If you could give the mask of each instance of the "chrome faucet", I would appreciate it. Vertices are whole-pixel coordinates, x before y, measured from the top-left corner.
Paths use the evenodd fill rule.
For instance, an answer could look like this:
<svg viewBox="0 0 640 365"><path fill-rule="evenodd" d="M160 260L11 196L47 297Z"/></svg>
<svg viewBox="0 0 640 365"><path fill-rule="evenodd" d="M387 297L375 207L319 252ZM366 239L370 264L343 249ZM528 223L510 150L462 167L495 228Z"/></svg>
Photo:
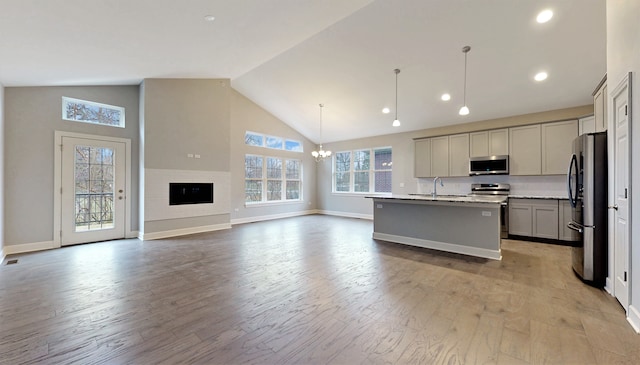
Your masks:
<svg viewBox="0 0 640 365"><path fill-rule="evenodd" d="M437 181L440 180L440 184L443 188L444 185L442 179L439 177L435 177L433 181L433 187L432 196L433 198L437 197Z"/></svg>

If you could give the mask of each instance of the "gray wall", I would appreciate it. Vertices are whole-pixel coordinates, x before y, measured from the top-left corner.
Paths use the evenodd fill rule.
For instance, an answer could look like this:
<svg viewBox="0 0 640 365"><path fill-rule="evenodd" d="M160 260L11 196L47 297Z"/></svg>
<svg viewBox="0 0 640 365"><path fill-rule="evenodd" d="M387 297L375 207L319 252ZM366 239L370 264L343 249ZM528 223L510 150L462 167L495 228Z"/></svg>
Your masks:
<svg viewBox="0 0 640 365"><path fill-rule="evenodd" d="M414 164L414 138L427 137L460 133L561 120L573 119L594 113L591 105L579 107L523 115L425 130L330 143L326 143L325 147L333 152L346 151L358 149L391 146L393 151L393 194L421 193L430 192L431 188L427 179L418 179L413 176ZM373 213L373 207L371 199L366 199L361 195L336 194L332 193L332 168L330 160L318 165L318 190L319 210L332 214L357 217L371 217ZM446 188L443 192L458 193L454 190L468 190L470 182L485 182L483 177L474 178L462 177L460 178L446 178ZM539 177L527 177L525 181L520 177L509 177L499 182L507 182L526 183L526 181L539 182ZM563 179L554 179L561 185ZM543 180L553 179L555 177L548 177Z"/></svg>
<svg viewBox="0 0 640 365"><path fill-rule="evenodd" d="M5 155L4 210L11 213L4 216L4 236L6 245L53 241L54 130L132 139L132 202L138 201L138 168L137 164L138 144L138 86L75 86L73 87L6 87L4 96L5 120L4 151ZM115 105L124 107L126 112L126 128L118 128L67 121L63 121L61 109L63 96ZM131 229L135 231L138 226L138 212L136 203L132 205Z"/></svg>
<svg viewBox="0 0 640 365"><path fill-rule="evenodd" d="M4 86L0 83L0 261L4 256L3 249L5 244L4 233L4 214L5 210L4 205Z"/></svg>
<svg viewBox="0 0 640 365"><path fill-rule="evenodd" d="M229 79L144 79L144 168L215 171L230 171L230 134ZM201 155L201 159L187 158L188 153Z"/></svg>
<svg viewBox="0 0 640 365"><path fill-rule="evenodd" d="M140 135L143 160L141 170L143 191L154 183L145 178L143 169L188 170L230 172L230 88L228 79L144 79L141 92L142 102ZM154 221L145 221L141 223L141 232L145 234L229 223L230 219L229 211L221 214ZM200 158L189 158L187 154L200 155ZM140 203L144 213L144 203Z"/></svg>
<svg viewBox="0 0 640 365"><path fill-rule="evenodd" d="M306 138L235 90L231 91L231 189L232 219L246 221L261 217L285 215L303 211L316 209L316 163L310 153L317 146ZM303 202L245 207L244 159L246 154L253 154L302 160L303 182ZM304 153L283 151L252 146L248 146L243 142L246 130L301 141L303 145Z"/></svg>
<svg viewBox="0 0 640 365"><path fill-rule="evenodd" d="M608 90L610 97L613 91L627 73L632 71L632 99L630 104L632 121L631 122L630 141L632 153L631 170L631 208L629 222L631 229L631 236L629 240L630 249L631 293L629 300L632 320L637 320L640 314L640 224L632 224L633 218L640 217L640 129L637 122L640 118L640 30L640 23L637 18L640 13L640 1L616 1L607 0L607 75ZM635 326L640 326L639 322L635 322Z"/></svg>

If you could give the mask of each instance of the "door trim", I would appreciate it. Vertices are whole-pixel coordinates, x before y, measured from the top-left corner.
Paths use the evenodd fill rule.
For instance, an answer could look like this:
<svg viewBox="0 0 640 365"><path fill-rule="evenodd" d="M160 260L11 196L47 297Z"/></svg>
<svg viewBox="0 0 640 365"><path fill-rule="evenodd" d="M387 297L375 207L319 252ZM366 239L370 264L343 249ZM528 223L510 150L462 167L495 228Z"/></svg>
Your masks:
<svg viewBox="0 0 640 365"><path fill-rule="evenodd" d="M628 72L621 80L612 92L609 92L606 102L613 106L615 100L621 95L626 92L627 96L627 163L628 169L627 173L628 185L627 212L627 257L625 258L627 270L627 294L626 292L627 303L623 307L629 320L630 309L632 301L632 286L633 270L631 258L633 249L632 244L632 231L631 227L632 217L632 198L633 194L632 183L632 166L633 162L632 145L631 137L632 133L632 84L632 73ZM616 165L618 157L616 154L616 145L617 137L615 125L616 121L616 108L612 107L608 107L607 123L608 131L608 153L614 158L609 165L610 170L609 187L609 200L610 204L615 204L616 194ZM609 276L607 280L606 290L617 299L615 287L616 273L616 268L615 266L617 253L615 249L616 243L616 213L611 208L608 215L609 221L609 243L608 247L609 257Z"/></svg>
<svg viewBox="0 0 640 365"><path fill-rule="evenodd" d="M131 230L131 205L132 201L131 196L131 168L132 164L131 155L131 139L85 134L61 131L55 131L54 142L54 203L53 226L53 248L61 248L61 217L62 205L61 201L62 173L62 151L61 149L63 137L68 137L123 143L125 146L125 192L127 192L125 199L125 237L133 237L137 236Z"/></svg>

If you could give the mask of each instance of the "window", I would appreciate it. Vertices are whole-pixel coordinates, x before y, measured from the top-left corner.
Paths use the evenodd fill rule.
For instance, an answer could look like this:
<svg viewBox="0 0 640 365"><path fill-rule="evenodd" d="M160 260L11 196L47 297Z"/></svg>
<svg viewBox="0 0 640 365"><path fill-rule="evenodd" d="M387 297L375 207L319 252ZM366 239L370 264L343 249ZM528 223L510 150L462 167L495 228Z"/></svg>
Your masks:
<svg viewBox="0 0 640 365"><path fill-rule="evenodd" d="M283 142L282 138L278 137L275 137L267 136L265 140L267 149L268 148L279 149L283 149Z"/></svg>
<svg viewBox="0 0 640 365"><path fill-rule="evenodd" d="M383 147L385 148L366 149L351 151L344 151L335 153L333 161L333 169L334 173L333 192L372 193L390 193L392 190L392 151L391 147Z"/></svg>
<svg viewBox="0 0 640 365"><path fill-rule="evenodd" d="M253 146L269 148L297 152L303 152L303 147L302 142L296 140L290 139L286 139L281 137L273 136L269 136L258 133L246 131L245 134L245 144Z"/></svg>
<svg viewBox="0 0 640 365"><path fill-rule="evenodd" d="M245 155L245 202L249 204L252 203L285 201L294 201L301 200L302 196L301 191L301 160L285 159L277 157L268 157L252 155Z"/></svg>
<svg viewBox="0 0 640 365"><path fill-rule="evenodd" d="M246 132L245 137L245 144L254 146L258 146L262 147L264 144L263 140L264 140L263 136L262 135L250 132Z"/></svg>
<svg viewBox="0 0 640 365"><path fill-rule="evenodd" d="M64 120L88 123L125 128L125 109L121 107L65 97L62 97L62 119Z"/></svg>

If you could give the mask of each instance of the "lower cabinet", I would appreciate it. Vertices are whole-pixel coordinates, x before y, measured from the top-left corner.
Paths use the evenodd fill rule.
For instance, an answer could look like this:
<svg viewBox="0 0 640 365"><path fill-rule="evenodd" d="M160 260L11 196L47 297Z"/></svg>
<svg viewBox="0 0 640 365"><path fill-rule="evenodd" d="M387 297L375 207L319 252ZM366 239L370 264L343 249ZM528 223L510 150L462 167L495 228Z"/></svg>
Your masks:
<svg viewBox="0 0 640 365"><path fill-rule="evenodd" d="M559 209L558 200L554 199L509 199L509 234L523 236L559 240Z"/></svg>

